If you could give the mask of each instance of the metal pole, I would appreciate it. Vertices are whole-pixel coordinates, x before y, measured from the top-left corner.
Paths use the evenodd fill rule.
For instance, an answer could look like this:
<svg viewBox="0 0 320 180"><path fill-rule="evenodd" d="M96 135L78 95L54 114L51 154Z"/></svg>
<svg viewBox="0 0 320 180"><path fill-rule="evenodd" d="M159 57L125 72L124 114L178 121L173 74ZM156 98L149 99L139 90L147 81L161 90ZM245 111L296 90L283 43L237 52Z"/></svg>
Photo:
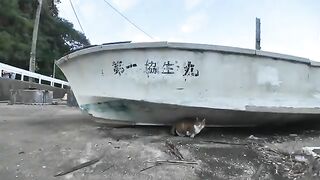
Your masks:
<svg viewBox="0 0 320 180"><path fill-rule="evenodd" d="M31 72L35 72L35 68L36 64L35 62L36 56L36 46L38 33L38 29L40 17L41 10L42 4L42 0L38 0L38 4L39 3L37 8L35 20L34 25L33 32L32 43L30 55L29 67L29 71Z"/></svg>
<svg viewBox="0 0 320 180"><path fill-rule="evenodd" d="M255 42L256 46L256 50L261 50L260 41L261 41L260 32L261 34L260 28L261 22L260 24L260 19L258 18L256 18L256 44Z"/></svg>
<svg viewBox="0 0 320 180"><path fill-rule="evenodd" d="M55 66L56 68L55 61L54 59L53 66L53 76L51 77L55 78L55 75L56 70Z"/></svg>

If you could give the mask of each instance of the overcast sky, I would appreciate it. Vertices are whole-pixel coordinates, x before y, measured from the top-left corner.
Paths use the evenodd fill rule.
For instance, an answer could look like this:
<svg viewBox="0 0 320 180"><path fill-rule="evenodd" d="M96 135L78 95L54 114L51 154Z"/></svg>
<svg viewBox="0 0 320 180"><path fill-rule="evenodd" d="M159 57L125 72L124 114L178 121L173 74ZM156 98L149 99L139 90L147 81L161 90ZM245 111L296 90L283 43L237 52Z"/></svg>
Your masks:
<svg viewBox="0 0 320 180"><path fill-rule="evenodd" d="M230 46L255 49L255 17L261 18L261 44L262 50L282 53L304 57L320 62L320 0L106 0L110 3L145 31L155 38L151 39L138 30L129 23L108 6L103 0L72 0L74 6L84 30L85 34L89 39L92 44L100 44L108 42L123 41L130 40L138 42L153 41L167 41L201 43ZM75 28L81 31L71 7L69 0L63 0L59 6L60 16L68 20L74 24Z"/></svg>

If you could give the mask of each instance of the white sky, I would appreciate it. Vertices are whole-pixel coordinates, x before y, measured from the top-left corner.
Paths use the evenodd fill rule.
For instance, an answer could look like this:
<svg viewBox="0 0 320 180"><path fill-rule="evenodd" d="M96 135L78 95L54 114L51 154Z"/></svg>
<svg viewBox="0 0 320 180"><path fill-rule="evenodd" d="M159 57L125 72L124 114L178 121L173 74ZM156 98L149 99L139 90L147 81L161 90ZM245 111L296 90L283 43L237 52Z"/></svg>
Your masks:
<svg viewBox="0 0 320 180"><path fill-rule="evenodd" d="M262 50L282 53L304 57L320 62L320 0L203 0L106 0L110 3L148 33L152 35L155 39L151 39L135 28L114 11L102 0L72 0L81 23L87 36L92 44L100 44L110 42L131 40L136 42L145 41L167 41L201 43L230 46L255 49L255 17L261 18L261 44ZM59 6L60 16L68 20L73 23L76 29L80 29L68 0L62 0Z"/></svg>

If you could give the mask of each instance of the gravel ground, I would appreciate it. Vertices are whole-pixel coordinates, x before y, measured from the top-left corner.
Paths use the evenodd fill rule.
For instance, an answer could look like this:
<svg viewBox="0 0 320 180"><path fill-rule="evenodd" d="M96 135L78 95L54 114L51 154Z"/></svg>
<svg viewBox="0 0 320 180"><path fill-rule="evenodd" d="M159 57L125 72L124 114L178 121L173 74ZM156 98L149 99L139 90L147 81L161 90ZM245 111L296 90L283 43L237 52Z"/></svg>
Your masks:
<svg viewBox="0 0 320 180"><path fill-rule="evenodd" d="M3 103L0 106L0 177L5 180L18 179L86 179L90 180L99 179L319 179L318 173L320 166L317 158L317 150L312 151L306 147L320 147L320 122L307 122L279 127L241 128L205 128L195 139L171 136L169 127L130 127L114 128L94 121L95 119L83 113L78 109L60 105L33 106L29 105L7 105ZM174 146L175 150L170 149L169 143ZM179 152L183 157L176 156Z"/></svg>

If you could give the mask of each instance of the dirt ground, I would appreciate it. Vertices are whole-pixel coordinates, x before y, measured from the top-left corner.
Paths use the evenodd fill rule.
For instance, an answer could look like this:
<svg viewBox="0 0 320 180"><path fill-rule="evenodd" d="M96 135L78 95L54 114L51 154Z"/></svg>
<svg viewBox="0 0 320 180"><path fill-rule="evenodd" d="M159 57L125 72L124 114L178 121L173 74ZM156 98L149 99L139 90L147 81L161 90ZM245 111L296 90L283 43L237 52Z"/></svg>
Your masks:
<svg viewBox="0 0 320 180"><path fill-rule="evenodd" d="M93 118L83 113L78 109L60 105L33 106L29 105L7 105L3 103L0 106L0 179L8 180L15 179L84 179L88 180L105 179L212 179L320 179L319 173L320 165L317 158L317 151L307 147L320 147L320 122L306 122L278 127L244 128L205 128L195 139L171 136L169 127L133 127L113 128L104 124L95 122Z"/></svg>

